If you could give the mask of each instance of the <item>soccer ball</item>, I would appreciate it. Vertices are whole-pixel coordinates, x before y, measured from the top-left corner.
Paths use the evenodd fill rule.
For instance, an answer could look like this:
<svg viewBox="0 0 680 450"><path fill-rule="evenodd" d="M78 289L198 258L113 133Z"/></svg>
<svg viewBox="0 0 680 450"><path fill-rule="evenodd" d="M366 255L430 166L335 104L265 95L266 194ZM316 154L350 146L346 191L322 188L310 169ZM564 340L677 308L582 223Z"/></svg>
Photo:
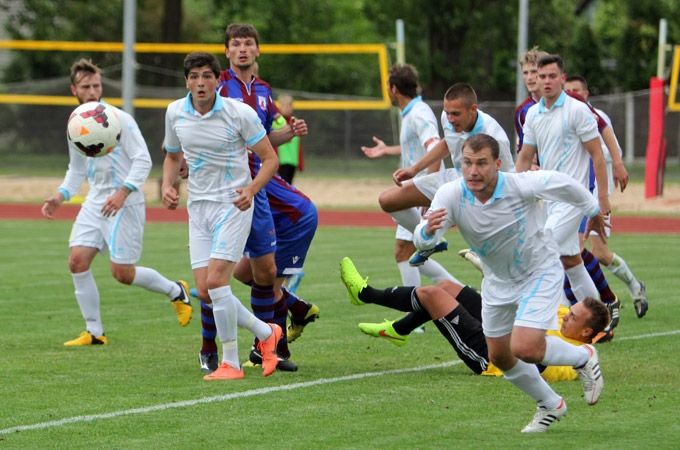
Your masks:
<svg viewBox="0 0 680 450"><path fill-rule="evenodd" d="M112 107L100 102L88 102L77 107L71 114L68 121L67 130L68 139L87 157L99 157L107 155L118 145L121 133L121 124L116 112Z"/></svg>

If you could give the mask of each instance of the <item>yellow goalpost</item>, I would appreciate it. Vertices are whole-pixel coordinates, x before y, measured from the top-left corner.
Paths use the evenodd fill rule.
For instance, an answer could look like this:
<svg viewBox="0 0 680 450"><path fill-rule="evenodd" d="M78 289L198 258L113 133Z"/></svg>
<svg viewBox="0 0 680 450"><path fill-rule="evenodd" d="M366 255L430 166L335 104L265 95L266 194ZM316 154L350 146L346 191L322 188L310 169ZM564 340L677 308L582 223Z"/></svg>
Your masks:
<svg viewBox="0 0 680 450"><path fill-rule="evenodd" d="M387 91L388 55L386 44L261 44L260 49L262 54L375 54L380 75L380 84L381 100L296 100L295 105L297 110L383 110L391 108L391 104ZM40 41L31 40L0 40L0 49L30 51L60 51L113 52L122 53L124 48L123 43L119 42ZM181 44L149 43L136 43L134 49L136 53L177 53L181 54L199 51L222 54L224 50L223 44L212 44L190 43ZM0 103L43 105L77 105L73 96L64 96L0 94ZM174 99L135 98L134 107L141 108L163 109ZM122 106L122 98L106 98L114 106Z"/></svg>
<svg viewBox="0 0 680 450"><path fill-rule="evenodd" d="M678 86L680 67L680 45L675 45L674 49L669 90L669 94L668 107L669 111L680 112L680 102L677 101L677 96Z"/></svg>

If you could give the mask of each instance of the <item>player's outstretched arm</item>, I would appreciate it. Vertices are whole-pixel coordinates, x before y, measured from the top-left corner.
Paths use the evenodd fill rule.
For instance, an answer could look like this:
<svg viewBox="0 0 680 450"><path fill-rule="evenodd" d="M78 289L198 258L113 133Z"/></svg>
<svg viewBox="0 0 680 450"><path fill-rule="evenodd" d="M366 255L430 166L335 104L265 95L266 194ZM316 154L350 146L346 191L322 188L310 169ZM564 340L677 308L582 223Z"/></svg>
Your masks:
<svg viewBox="0 0 680 450"><path fill-rule="evenodd" d="M396 170L393 174L393 181L400 187L402 182L412 178L421 171L429 167L439 163L449 154L449 149L446 141L442 139L428 152L418 161L416 163L409 167Z"/></svg>
<svg viewBox="0 0 680 450"><path fill-rule="evenodd" d="M390 146L386 145L384 141L373 135L372 139L375 145L371 147L365 146L361 146L361 150L367 157L372 159L381 157L385 155L397 155L401 154L401 145L396 145Z"/></svg>

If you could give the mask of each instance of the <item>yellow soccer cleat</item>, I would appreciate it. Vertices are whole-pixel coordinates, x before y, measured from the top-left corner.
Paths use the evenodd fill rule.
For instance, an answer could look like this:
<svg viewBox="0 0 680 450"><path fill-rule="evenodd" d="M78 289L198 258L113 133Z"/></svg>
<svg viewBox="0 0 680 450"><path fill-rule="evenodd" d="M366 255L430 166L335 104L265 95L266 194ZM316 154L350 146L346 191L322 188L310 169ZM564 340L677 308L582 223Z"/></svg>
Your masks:
<svg viewBox="0 0 680 450"><path fill-rule="evenodd" d="M188 325L191 320L193 308L192 307L189 298L189 286L187 282L183 280L179 280L175 283L180 287L180 295L171 301L171 304L174 309L178 319L180 326L184 327Z"/></svg>
<svg viewBox="0 0 680 450"><path fill-rule="evenodd" d="M77 346L100 345L107 345L108 341L107 336L103 335L96 337L87 331L83 331L77 338L68 341L63 344L65 346Z"/></svg>

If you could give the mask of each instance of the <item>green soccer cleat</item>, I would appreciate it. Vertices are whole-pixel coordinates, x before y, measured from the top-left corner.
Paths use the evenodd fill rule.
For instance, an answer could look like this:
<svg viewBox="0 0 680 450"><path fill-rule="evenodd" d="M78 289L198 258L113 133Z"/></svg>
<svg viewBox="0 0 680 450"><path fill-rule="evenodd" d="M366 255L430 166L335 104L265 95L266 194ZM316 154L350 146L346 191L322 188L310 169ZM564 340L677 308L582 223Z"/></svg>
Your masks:
<svg viewBox="0 0 680 450"><path fill-rule="evenodd" d="M348 257L344 257L340 263L341 278L346 287L352 304L357 305L364 305L363 301L359 299L359 294L364 288L368 286L368 278L362 278L351 259Z"/></svg>
<svg viewBox="0 0 680 450"><path fill-rule="evenodd" d="M394 330L393 325L394 321L386 320L381 323L359 323L358 326L361 331L366 334L375 337L384 338L399 347L404 346L407 342L409 336L403 336L399 334Z"/></svg>

